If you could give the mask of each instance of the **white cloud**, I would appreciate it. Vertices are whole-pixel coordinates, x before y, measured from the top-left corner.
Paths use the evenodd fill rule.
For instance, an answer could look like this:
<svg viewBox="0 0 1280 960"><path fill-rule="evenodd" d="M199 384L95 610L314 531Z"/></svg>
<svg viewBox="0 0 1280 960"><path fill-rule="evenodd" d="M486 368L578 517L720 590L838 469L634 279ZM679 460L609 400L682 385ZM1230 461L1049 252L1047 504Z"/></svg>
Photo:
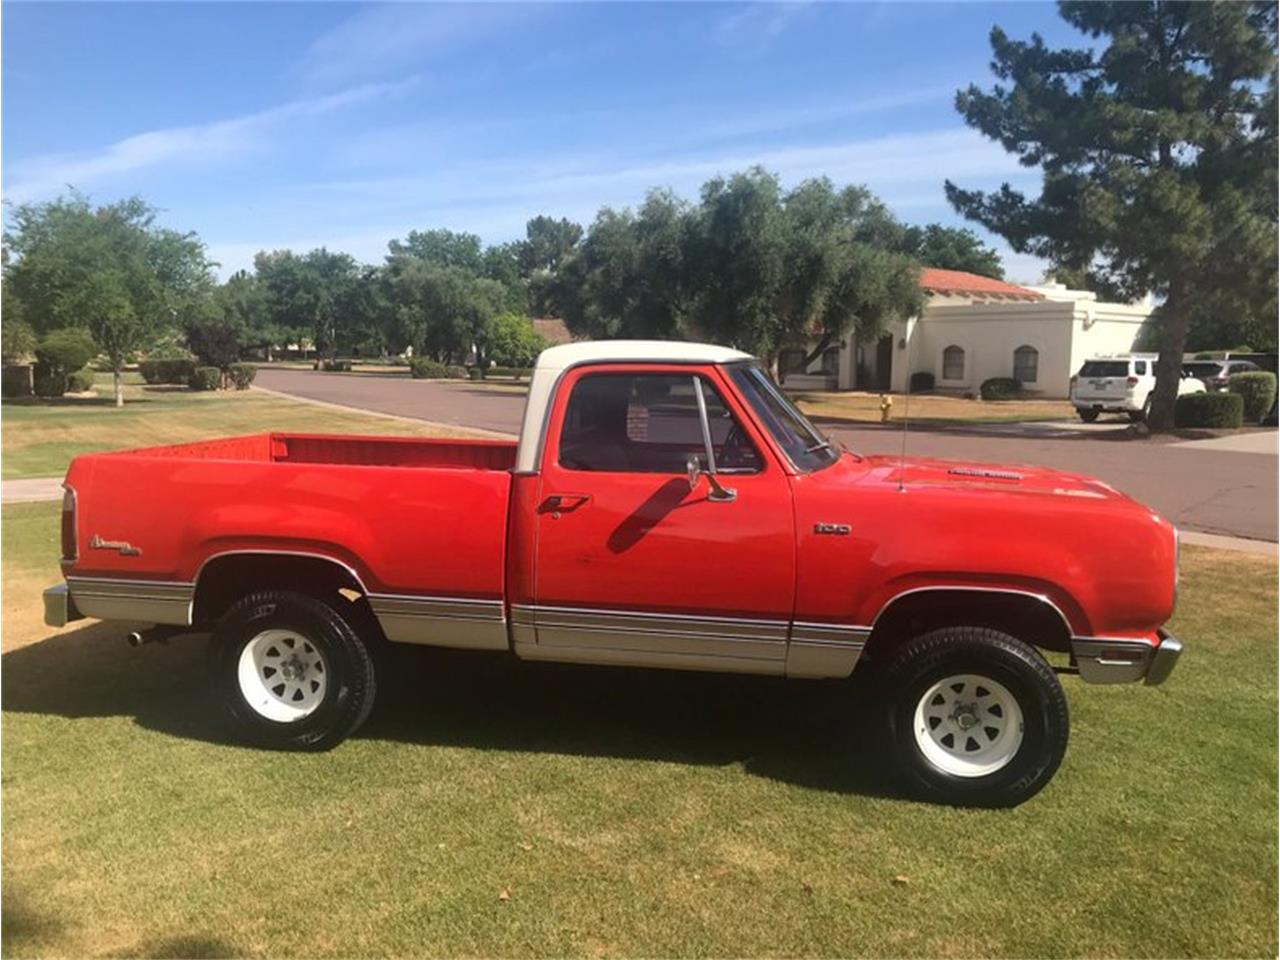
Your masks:
<svg viewBox="0 0 1280 960"><path fill-rule="evenodd" d="M326 96L294 101L238 117L202 124L172 127L135 134L99 150L80 154L43 155L15 163L11 176L12 182L5 190L6 199L20 204L61 192L68 185L84 189L101 179L183 161L222 161L257 148L274 127L297 118L320 115L359 103L399 94L417 82L415 77L393 83L367 84Z"/></svg>
<svg viewBox="0 0 1280 960"><path fill-rule="evenodd" d="M313 41L297 69L304 81L316 87L331 86L398 72L426 56L455 47L460 43L498 31L538 14L543 5L528 3L406 3L369 5Z"/></svg>
<svg viewBox="0 0 1280 960"><path fill-rule="evenodd" d="M761 2L735 6L734 11L715 22L713 36L718 43L754 53L764 51L795 22L813 8L808 0L783 0L783 2Z"/></svg>

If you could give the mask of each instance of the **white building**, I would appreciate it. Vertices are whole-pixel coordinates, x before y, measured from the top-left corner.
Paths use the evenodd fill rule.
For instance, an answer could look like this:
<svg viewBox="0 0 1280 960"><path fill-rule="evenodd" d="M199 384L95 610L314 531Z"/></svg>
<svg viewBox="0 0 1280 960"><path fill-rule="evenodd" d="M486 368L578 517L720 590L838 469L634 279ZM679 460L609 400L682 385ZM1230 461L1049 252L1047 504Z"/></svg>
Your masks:
<svg viewBox="0 0 1280 960"><path fill-rule="evenodd" d="M982 381L994 377L1013 377L1021 380L1027 393L1050 398L1067 397L1070 378L1089 357L1132 351L1153 310L1152 301L1130 304L1100 302L1092 292L1070 290L1059 284L1022 287L964 272L925 268L920 279L928 301L920 316L896 324L877 342L859 343L852 336L817 359L802 374L798 369L807 351L796 349L781 352L778 369L787 388L886 391L904 391L911 373L932 373L937 391L976 394Z"/></svg>

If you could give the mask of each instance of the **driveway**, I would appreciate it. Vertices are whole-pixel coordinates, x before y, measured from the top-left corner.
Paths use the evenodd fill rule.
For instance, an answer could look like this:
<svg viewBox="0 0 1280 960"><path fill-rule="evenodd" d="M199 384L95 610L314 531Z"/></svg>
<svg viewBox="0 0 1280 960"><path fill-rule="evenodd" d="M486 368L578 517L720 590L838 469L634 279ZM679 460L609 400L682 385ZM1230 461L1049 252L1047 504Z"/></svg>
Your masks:
<svg viewBox="0 0 1280 960"><path fill-rule="evenodd" d="M1243 434L1220 441L1127 440L1121 423L1073 429L1064 424L990 424L918 425L908 429L907 455L1033 464L1096 476L1150 506L1181 526L1210 533L1277 541L1278 493L1275 431ZM305 398L413 418L517 434L524 404L523 392L461 382L414 381L402 376L325 374L312 371L259 368L257 385ZM902 447L901 427L823 421L822 429L860 453L897 455Z"/></svg>

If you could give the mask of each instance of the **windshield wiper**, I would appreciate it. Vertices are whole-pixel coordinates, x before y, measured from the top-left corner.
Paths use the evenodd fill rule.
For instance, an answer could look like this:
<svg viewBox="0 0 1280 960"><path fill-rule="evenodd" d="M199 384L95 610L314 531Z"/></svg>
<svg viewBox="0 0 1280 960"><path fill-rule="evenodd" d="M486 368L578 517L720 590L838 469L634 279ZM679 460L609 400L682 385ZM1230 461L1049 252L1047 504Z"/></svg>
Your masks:
<svg viewBox="0 0 1280 960"><path fill-rule="evenodd" d="M806 448L805 453L810 454L825 448L832 449L832 443L828 440L823 440L818 443Z"/></svg>

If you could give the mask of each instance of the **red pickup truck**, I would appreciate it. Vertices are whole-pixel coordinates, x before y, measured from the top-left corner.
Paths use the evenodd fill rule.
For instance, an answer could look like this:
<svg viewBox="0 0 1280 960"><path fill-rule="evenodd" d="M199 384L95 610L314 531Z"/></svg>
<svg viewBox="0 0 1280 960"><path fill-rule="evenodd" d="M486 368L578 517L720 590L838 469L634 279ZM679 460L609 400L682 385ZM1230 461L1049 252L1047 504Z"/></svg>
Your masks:
<svg viewBox="0 0 1280 960"><path fill-rule="evenodd" d="M809 680L872 671L896 757L911 784L928 795L955 803L1015 804L1050 780L1066 751L1069 713L1056 673L1075 672L1086 682L1164 681L1178 660L1181 644L1160 629L1176 603L1178 537L1172 524L1098 480L1035 467L860 456L825 440L750 356L724 347L618 341L573 344L544 351L532 376L519 442L272 434L78 457L67 472L62 520L63 583L46 591L46 621L57 626L81 616L157 625L132 637L210 631L212 680L248 735L271 746L330 748L352 733L370 712L376 691L372 652L386 642L490 650L530 660L753 673ZM1042 651L1063 655L1054 669Z"/></svg>

